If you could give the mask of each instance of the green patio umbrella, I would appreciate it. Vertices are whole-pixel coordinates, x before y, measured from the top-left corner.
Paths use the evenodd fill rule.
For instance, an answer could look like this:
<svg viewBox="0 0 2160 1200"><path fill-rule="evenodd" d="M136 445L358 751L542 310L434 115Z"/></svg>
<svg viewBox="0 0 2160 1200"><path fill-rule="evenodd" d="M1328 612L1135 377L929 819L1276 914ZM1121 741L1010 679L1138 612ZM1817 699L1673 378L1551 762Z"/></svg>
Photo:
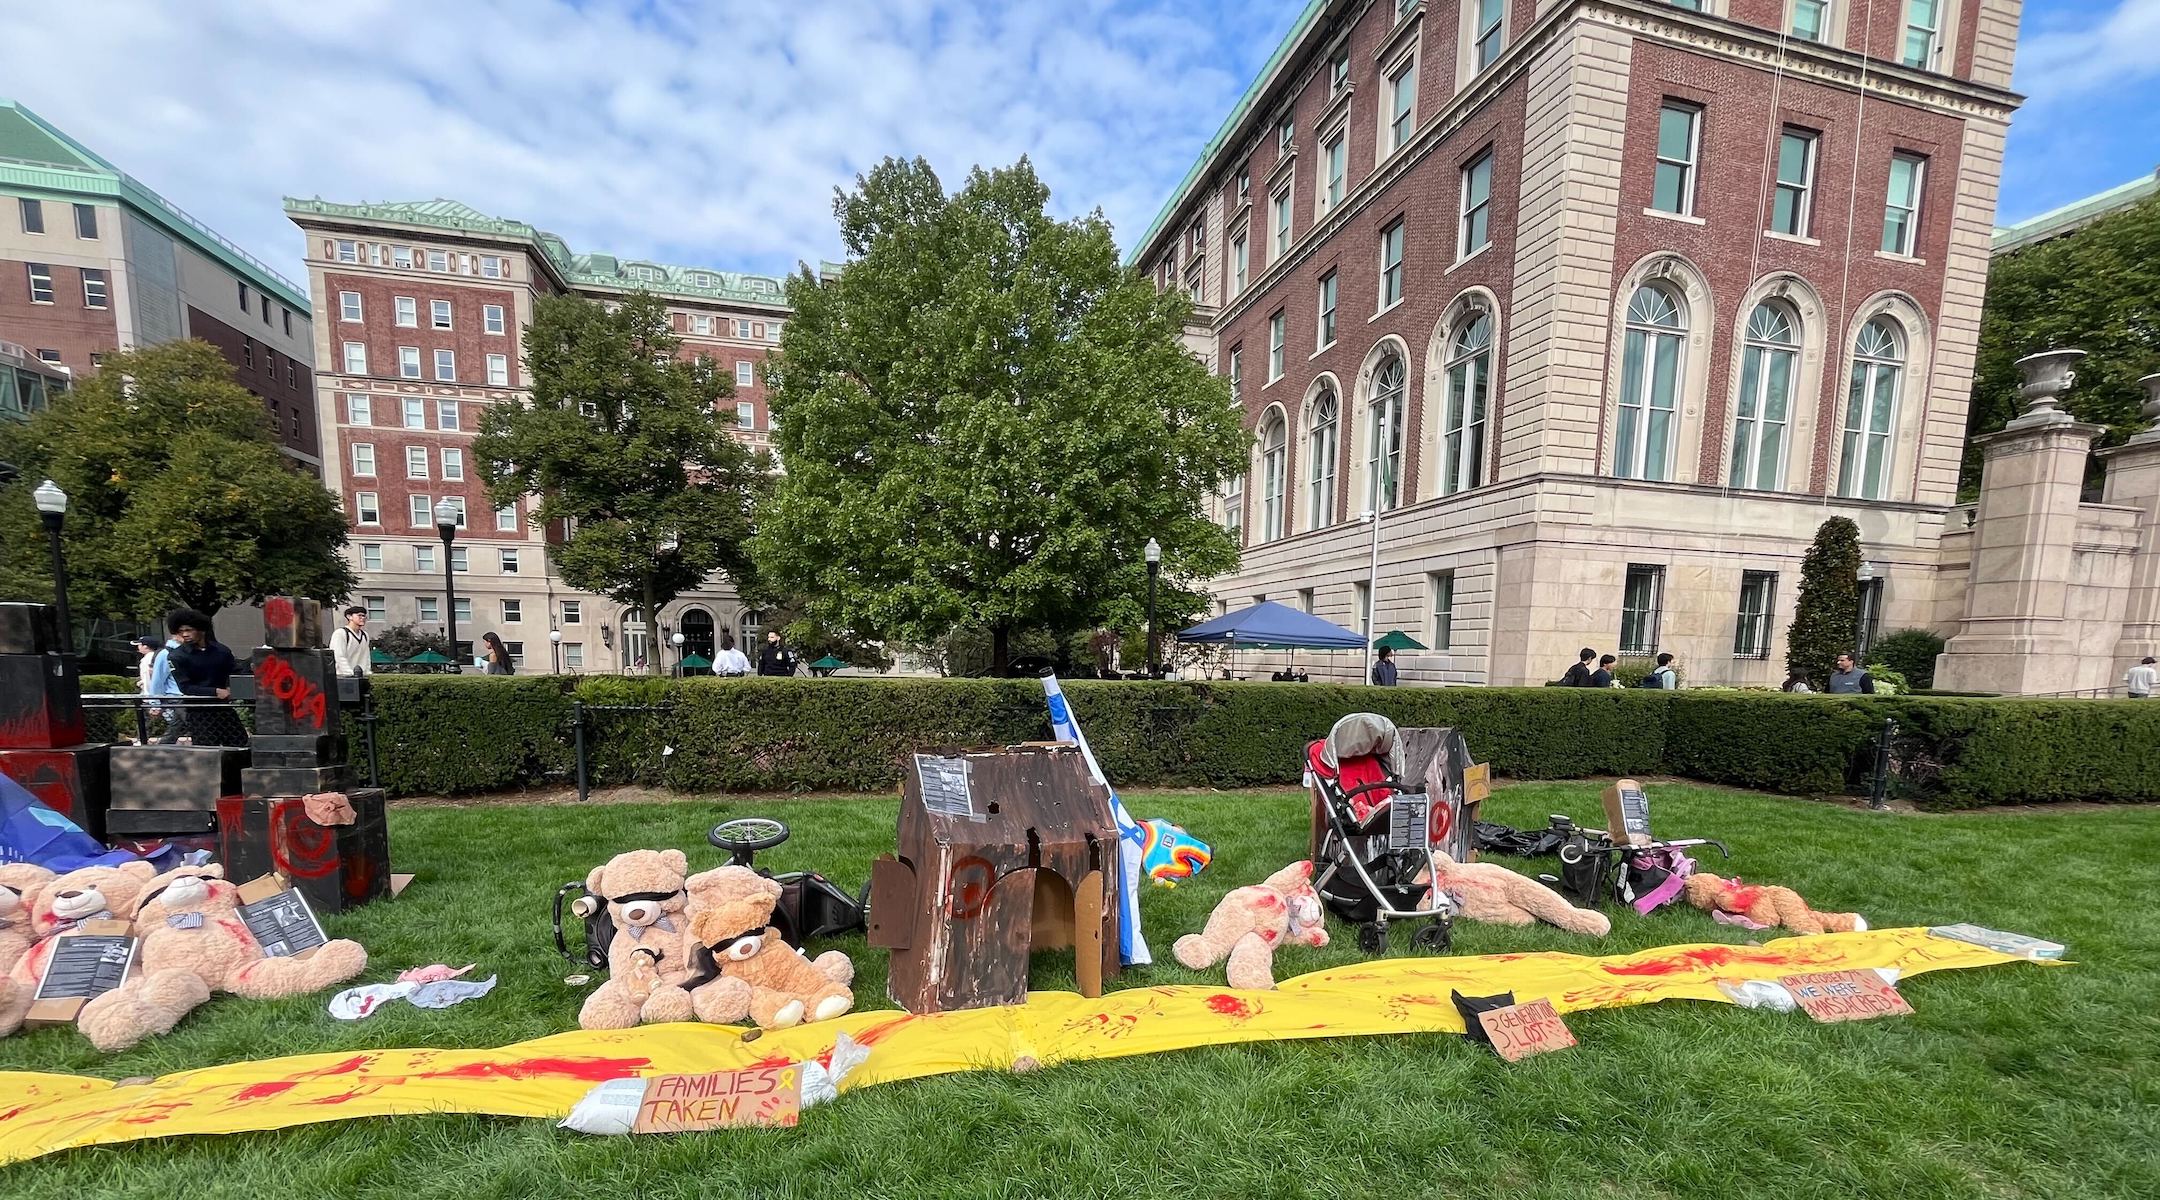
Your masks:
<svg viewBox="0 0 2160 1200"><path fill-rule="evenodd" d="M814 674L823 677L828 677L837 670L847 668L850 664L829 654L808 665L808 669Z"/></svg>
<svg viewBox="0 0 2160 1200"><path fill-rule="evenodd" d="M683 658L680 663L680 667L685 670L704 669L709 669L712 665L711 661L703 656L693 653Z"/></svg>
<svg viewBox="0 0 2160 1200"><path fill-rule="evenodd" d="M422 651L404 660L408 664L420 664L437 665L450 664L452 660L430 649Z"/></svg>
<svg viewBox="0 0 2160 1200"><path fill-rule="evenodd" d="M1398 630L1385 633L1374 642L1374 649L1385 648L1397 651L1425 650L1427 647L1412 637Z"/></svg>
<svg viewBox="0 0 2160 1200"><path fill-rule="evenodd" d="M380 648L373 648L371 652L371 663L378 666L392 664L396 662L395 658Z"/></svg>

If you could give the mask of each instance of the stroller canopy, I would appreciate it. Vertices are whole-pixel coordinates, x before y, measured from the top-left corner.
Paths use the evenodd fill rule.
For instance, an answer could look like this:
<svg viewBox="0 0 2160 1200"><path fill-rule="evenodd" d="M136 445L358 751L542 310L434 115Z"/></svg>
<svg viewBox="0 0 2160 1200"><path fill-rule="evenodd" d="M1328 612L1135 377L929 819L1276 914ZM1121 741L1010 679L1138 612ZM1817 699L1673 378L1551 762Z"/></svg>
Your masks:
<svg viewBox="0 0 2160 1200"><path fill-rule="evenodd" d="M1402 769L1399 731L1391 719L1372 713L1352 713L1337 721L1323 744L1321 758L1327 766L1338 769L1345 760L1370 757L1378 760L1387 777L1400 778Z"/></svg>

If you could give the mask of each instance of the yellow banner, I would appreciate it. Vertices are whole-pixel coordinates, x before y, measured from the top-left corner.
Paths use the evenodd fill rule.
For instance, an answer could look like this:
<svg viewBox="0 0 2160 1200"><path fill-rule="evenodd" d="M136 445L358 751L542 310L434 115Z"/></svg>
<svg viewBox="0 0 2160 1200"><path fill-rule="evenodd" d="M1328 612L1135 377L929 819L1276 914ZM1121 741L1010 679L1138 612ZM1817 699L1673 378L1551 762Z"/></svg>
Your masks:
<svg viewBox="0 0 2160 1200"><path fill-rule="evenodd" d="M1716 980L1773 980L1790 974L1893 967L1903 975L2026 961L1914 928L1779 939L1762 946L1686 945L1602 958L1553 953L1380 959L1291 978L1271 992L1195 986L1135 987L1091 999L1064 992L1032 993L1025 1005L919 1016L893 1011L863 1011L745 1041L739 1028L693 1024L650 1026L620 1031L577 1031L498 1048L470 1050L390 1050L296 1056L187 1071L128 1087L82 1076L0 1072L0 1164L68 1148L174 1135L234 1133L369 1116L448 1112L559 1118L598 1081L634 1075L710 1072L816 1058L829 1052L840 1030L872 1050L845 1089L968 1070L1011 1070L1241 1042L1420 1032L1461 1032L1464 1026L1449 996L1512 992L1520 1002L1547 998L1560 1013L1681 999L1724 1001Z"/></svg>

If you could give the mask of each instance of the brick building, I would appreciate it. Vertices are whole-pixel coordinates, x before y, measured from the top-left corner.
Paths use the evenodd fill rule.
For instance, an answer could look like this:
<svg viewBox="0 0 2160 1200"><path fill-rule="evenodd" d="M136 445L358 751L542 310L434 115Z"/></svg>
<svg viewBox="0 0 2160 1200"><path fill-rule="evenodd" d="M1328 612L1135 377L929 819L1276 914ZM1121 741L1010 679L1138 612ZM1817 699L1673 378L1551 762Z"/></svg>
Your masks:
<svg viewBox="0 0 2160 1200"><path fill-rule="evenodd" d="M1405 630L1432 648L1400 658L1404 681L1524 684L1556 678L1584 644L1630 656L1674 651L1691 683L1778 684L1804 549L1823 518L1845 514L1863 530L1865 635L1907 625L1955 626L1965 584L1940 569L1954 502L2004 138L2018 9L2014 0L1895 0L1868 8L1821 0L1335 0L1310 5L1133 252L1136 264L1196 299L1192 344L1230 384L1256 439L1250 472L1222 496L1220 516L1244 541L1242 568L1213 586L1223 609L1265 596L1355 627Z"/></svg>
<svg viewBox="0 0 2160 1200"><path fill-rule="evenodd" d="M315 471L321 467L313 400L311 312L303 290L31 111L0 99L0 321L0 341L20 344L38 358L79 378L109 352L191 337L212 343L233 363L237 382L262 400L285 453Z"/></svg>
<svg viewBox="0 0 2160 1200"><path fill-rule="evenodd" d="M460 644L496 631L527 671L623 672L656 655L665 668L677 663L670 635L683 633L682 653L710 657L722 631L754 640L762 618L720 585L684 595L660 611L657 628L638 611L565 587L545 558L547 531L534 525L525 504L491 510L471 447L486 406L520 400L528 391L522 339L538 297L570 291L606 301L642 289L667 301L686 354L710 356L734 379L733 418L737 435L756 449L767 445L770 427L759 366L780 335L785 310L780 280L573 252L560 238L521 222L497 219L450 200L373 205L287 199L285 211L305 233L311 292L322 318L317 333L320 438L333 465L324 475L352 521L348 555L361 581L356 597L379 623L444 628L444 562L433 507L447 497L463 514L450 550Z"/></svg>

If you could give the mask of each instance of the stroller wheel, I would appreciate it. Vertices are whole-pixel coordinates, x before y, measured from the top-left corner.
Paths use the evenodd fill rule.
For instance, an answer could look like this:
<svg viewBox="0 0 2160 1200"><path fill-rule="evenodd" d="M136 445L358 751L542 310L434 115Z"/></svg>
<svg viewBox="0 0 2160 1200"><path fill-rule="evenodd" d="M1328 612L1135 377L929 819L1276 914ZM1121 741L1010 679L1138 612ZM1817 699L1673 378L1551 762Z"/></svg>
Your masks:
<svg viewBox="0 0 2160 1200"><path fill-rule="evenodd" d="M1413 935L1413 944L1417 949L1433 951L1447 951L1451 945L1451 930L1447 923L1440 921L1432 921L1418 928Z"/></svg>
<svg viewBox="0 0 2160 1200"><path fill-rule="evenodd" d="M1387 933L1385 925L1377 923L1367 923L1359 926L1357 937L1358 946L1361 951L1367 953L1379 953L1385 951L1387 944Z"/></svg>

